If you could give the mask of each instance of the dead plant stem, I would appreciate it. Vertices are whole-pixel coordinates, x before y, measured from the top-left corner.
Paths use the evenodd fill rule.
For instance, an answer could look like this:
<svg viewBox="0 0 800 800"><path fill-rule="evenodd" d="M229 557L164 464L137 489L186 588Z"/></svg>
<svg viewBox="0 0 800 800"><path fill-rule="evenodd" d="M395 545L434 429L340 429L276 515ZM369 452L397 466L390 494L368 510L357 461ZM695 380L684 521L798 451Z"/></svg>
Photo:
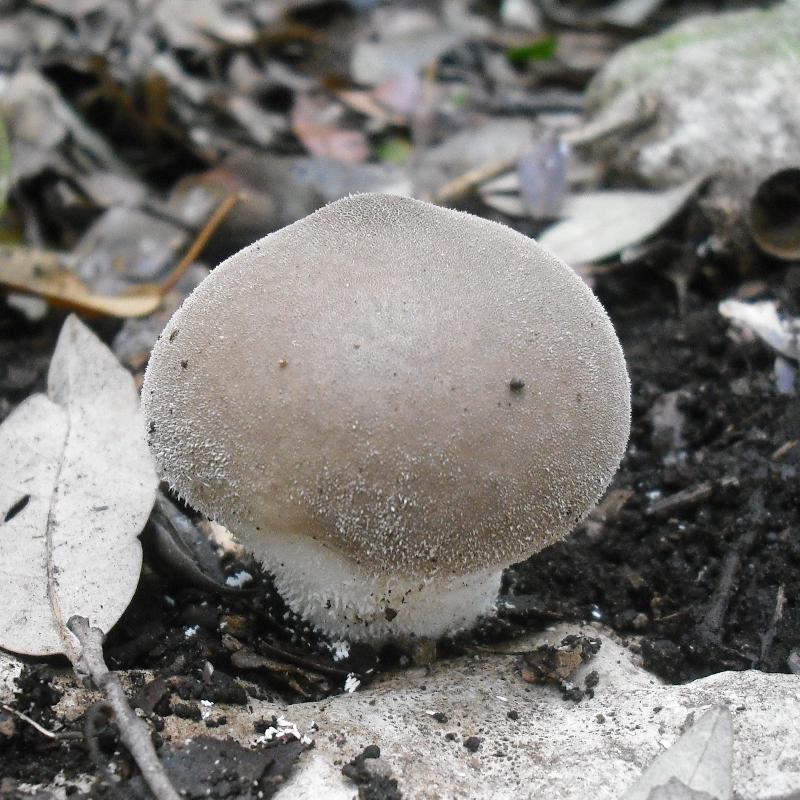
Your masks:
<svg viewBox="0 0 800 800"><path fill-rule="evenodd" d="M81 655L75 671L88 675L94 685L104 692L113 711L121 738L140 770L144 780L157 800L181 800L180 796L171 783L154 749L147 726L131 709L116 673L110 672L105 662L102 649L104 634L99 628L90 627L87 618L73 615L66 624L81 644Z"/></svg>

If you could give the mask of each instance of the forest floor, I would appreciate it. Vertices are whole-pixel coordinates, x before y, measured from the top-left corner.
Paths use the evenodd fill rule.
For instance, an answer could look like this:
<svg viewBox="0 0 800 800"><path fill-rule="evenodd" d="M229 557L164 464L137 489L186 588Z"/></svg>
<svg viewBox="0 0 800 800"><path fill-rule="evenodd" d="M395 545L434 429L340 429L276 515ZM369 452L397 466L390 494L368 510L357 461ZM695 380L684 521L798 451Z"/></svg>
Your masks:
<svg viewBox="0 0 800 800"><path fill-rule="evenodd" d="M627 360L633 391L632 431L628 451L608 493L588 519L563 541L506 570L497 619L437 646L441 658L564 621L599 621L627 640L647 668L667 682L679 683L726 670L788 672L800 649L800 407L795 393L777 390L774 353L761 340L732 335L718 304L727 298L774 299L787 315L800 315L800 267L765 255L749 242L719 258L699 254L714 229L696 196L655 235L666 254L647 262L613 259L586 273L617 329ZM576 49L556 63L544 53L510 59L515 84L481 72L490 57L514 49L503 37L496 3L481 4L486 35L459 40L436 56L441 101L449 111L400 114L407 97L390 97L390 121L376 122L375 98L362 114L336 94L348 84L331 65L343 57L337 31L349 30L348 48L367 35L361 12L344 3L301 4L275 26L250 18L259 40L237 44L234 22L213 42L195 29L197 53L181 20L161 32L163 49L210 93L215 113L227 117L217 141L203 140L197 130L214 130L208 105L190 103L135 76L103 71L71 45L37 54L37 69L113 148L127 167L123 179L146 189L140 208L182 215L166 198L183 179L210 188L209 210L230 187L241 189L242 175L232 165L245 149L258 148L262 165L275 155L265 193L236 211L202 256L211 265L240 245L334 197L342 163L354 169L341 193L416 172L439 149L448 145L448 123L467 131L474 117L532 119L551 103L564 115L579 113L585 84L619 46L685 17L690 4L666 3L637 27L623 31L596 20L586 25L543 18L542 29L517 40ZM247 571L253 578L243 592L219 594L166 568L149 529L144 533L145 563L137 595L106 641L108 666L128 672L135 701L153 717L199 713L188 699L243 704L248 700L239 678L263 697L314 700L341 692L348 674L364 681L421 659L420 653L359 645L336 661L330 643L286 610L267 576L239 550L221 556L225 574ZM117 203L102 208L76 167L57 162L69 145L65 138L54 144L51 163L27 168L14 179L3 237L10 246L22 243L79 253L87 229ZM0 421L30 393L43 390L56 338L67 311L51 306L42 315L0 298ZM25 725L7 737L0 726L1 797L19 797L15 782L48 784L59 772L68 778L96 770L91 750L78 740L49 740ZM27 662L13 706L47 728L54 723L52 707L61 695L52 677L61 664ZM92 316L88 322L140 378L147 348L120 350L132 330L129 320ZM507 215L482 203L471 186L456 205L532 234L543 230L544 222ZM296 208L275 176L299 169L326 173ZM226 79L264 118L220 109L217 92ZM112 753L118 744L111 724L98 720L96 739L102 752ZM466 111L452 104L454 89L471 86L476 106ZM160 279L176 253L126 281ZM42 2L42 20L69 28L69 16ZM440 188L465 170L441 166ZM3 23L24 29L28 19L19 9ZM341 104L335 124L319 108L326 103ZM273 127L266 141L258 142L258 127L268 119ZM198 232L183 220L184 245ZM232 636L248 652L250 663L229 643ZM623 186L624 176L615 175L599 184ZM258 91L241 88L270 74ZM210 729L225 723L213 714L205 723Z"/></svg>

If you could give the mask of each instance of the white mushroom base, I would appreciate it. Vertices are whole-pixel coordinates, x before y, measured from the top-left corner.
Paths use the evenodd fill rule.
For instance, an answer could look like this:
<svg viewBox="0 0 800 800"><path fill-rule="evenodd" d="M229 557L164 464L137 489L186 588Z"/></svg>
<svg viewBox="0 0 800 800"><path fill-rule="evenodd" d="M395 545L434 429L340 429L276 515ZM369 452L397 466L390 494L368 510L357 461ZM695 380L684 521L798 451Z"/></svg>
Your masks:
<svg viewBox="0 0 800 800"><path fill-rule="evenodd" d="M419 637L434 638L471 627L480 616L493 613L503 570L496 568L457 576L441 575L420 578L392 575L374 575L316 541L306 538L271 534L267 537L249 538L246 543L275 579L276 588L291 609L328 635L353 641L400 639Z"/></svg>

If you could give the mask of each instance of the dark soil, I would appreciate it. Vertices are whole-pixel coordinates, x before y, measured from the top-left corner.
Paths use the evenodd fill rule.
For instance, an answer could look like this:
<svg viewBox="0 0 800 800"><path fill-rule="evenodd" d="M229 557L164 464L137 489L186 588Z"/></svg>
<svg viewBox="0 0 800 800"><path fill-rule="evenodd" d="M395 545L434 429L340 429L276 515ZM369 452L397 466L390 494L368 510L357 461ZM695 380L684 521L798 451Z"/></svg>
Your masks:
<svg viewBox="0 0 800 800"><path fill-rule="evenodd" d="M800 487L798 483L800 412L796 397L777 394L773 373L773 356L762 343L743 344L732 341L713 297L691 292L683 317L669 309L669 298L652 293L651 276L619 276L597 288L616 324L626 354L633 387L633 423L629 450L601 509L567 539L508 571L505 584L512 595L524 595L527 607L571 619L599 620L624 634L639 634L645 665L669 681L679 682L724 670L753 668L786 673L788 653L800 643L800 540L798 536ZM777 271L767 276L773 292L790 308L797 306L793 272ZM675 420L657 410L671 396L677 398Z"/></svg>

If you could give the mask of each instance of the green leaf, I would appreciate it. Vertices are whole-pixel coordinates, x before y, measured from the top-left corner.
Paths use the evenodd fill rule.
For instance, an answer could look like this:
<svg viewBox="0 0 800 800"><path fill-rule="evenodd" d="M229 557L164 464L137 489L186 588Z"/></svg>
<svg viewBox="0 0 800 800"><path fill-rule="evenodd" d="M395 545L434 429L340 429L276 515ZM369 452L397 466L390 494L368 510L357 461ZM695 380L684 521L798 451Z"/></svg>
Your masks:
<svg viewBox="0 0 800 800"><path fill-rule="evenodd" d="M557 37L553 35L546 35L527 44L512 48L506 51L506 56L511 63L517 65L522 65L530 61L536 61L552 59L556 53L558 45Z"/></svg>
<svg viewBox="0 0 800 800"><path fill-rule="evenodd" d="M377 147L377 154L382 161L391 164L402 164L407 158L413 148L410 142L405 138L398 136L388 136L381 141Z"/></svg>

